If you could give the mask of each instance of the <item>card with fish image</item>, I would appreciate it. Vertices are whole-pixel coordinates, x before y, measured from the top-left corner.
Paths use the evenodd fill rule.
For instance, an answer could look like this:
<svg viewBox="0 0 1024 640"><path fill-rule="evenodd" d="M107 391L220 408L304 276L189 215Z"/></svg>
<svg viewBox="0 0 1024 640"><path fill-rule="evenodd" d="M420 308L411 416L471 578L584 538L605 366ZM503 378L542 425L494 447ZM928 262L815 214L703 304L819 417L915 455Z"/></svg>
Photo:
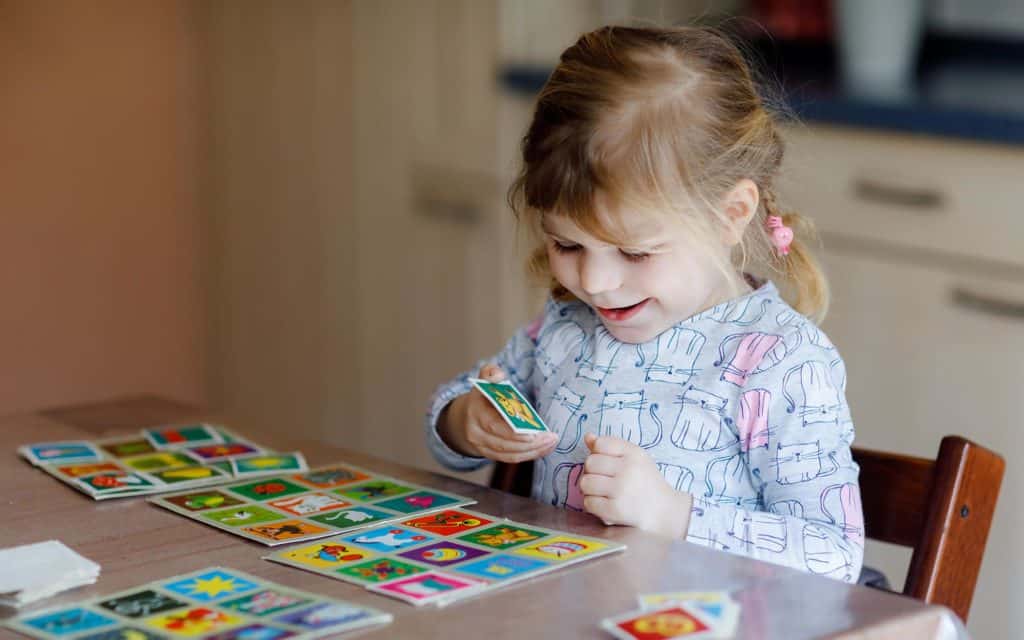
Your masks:
<svg viewBox="0 0 1024 640"><path fill-rule="evenodd" d="M482 393L495 408L515 433L532 434L549 431L547 426L534 408L520 391L510 381L492 382L471 377L470 382Z"/></svg>
<svg viewBox="0 0 1024 640"><path fill-rule="evenodd" d="M23 635L44 640L72 638L76 640L155 640L163 638L245 638L306 640L392 622L392 615L374 608L294 589L229 568L212 566L187 574L165 578L119 592L42 610L29 611L6 620L0 624Z"/></svg>

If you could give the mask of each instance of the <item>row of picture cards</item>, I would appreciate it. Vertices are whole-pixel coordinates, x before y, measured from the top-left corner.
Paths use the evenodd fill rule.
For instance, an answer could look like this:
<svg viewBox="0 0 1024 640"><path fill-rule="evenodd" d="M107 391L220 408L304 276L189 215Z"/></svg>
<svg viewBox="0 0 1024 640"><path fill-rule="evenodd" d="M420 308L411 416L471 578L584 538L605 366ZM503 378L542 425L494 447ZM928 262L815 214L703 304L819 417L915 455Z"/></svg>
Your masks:
<svg viewBox="0 0 1024 640"><path fill-rule="evenodd" d="M94 441L66 441L29 444L18 448L20 455L45 472L97 500L147 495L218 484L235 479L260 477L275 473L304 471L309 468L301 452L278 453L248 441L221 426L200 423L188 425L173 425L142 429L139 434Z"/></svg>
<svg viewBox="0 0 1024 640"><path fill-rule="evenodd" d="M25 635L46 640L150 640L186 637L213 640L239 640L244 638L304 640L389 623L394 619L391 614L372 608L293 589L232 569L220 567L208 567L201 570L148 583L123 592L45 610L25 613L3 622L8 628Z"/></svg>
<svg viewBox="0 0 1024 640"><path fill-rule="evenodd" d="M430 604L441 606L595 558L626 549L621 543L577 535L510 520L467 509L447 509L348 534L333 536L310 545L288 547L264 558L269 560L363 586L371 591L419 606Z"/></svg>
<svg viewBox="0 0 1024 640"><path fill-rule="evenodd" d="M208 489L156 496L149 499L151 503L202 523L269 546L306 541L354 531L446 508L452 508L474 504L475 500L386 476L352 465L339 464L301 473L275 475L258 479L233 482Z"/></svg>

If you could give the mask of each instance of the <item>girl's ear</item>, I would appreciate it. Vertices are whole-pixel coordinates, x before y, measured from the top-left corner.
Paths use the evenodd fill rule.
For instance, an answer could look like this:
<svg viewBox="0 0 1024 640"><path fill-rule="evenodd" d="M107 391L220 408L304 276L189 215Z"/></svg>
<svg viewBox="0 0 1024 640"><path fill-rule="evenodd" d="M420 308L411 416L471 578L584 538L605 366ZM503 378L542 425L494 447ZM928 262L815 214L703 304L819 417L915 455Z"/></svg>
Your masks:
<svg viewBox="0 0 1024 640"><path fill-rule="evenodd" d="M739 243L746 228L753 218L757 211L759 202L759 189L753 181L745 178L739 181L724 198L722 205L728 224L725 230L723 239L727 247L732 247Z"/></svg>

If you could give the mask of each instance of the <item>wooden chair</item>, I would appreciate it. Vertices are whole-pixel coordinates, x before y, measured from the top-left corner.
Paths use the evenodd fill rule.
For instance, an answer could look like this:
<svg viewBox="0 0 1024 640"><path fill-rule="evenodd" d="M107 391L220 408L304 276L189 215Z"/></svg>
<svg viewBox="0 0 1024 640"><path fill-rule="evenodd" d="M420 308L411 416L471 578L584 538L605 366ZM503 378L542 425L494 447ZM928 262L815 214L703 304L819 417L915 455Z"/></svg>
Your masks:
<svg viewBox="0 0 1024 640"><path fill-rule="evenodd" d="M860 481L867 537L914 548L902 593L920 600L949 607L966 622L984 552L1005 466L1003 458L994 452L961 437L948 436L942 439L937 459L933 460L884 452L855 448L852 455L861 467ZM508 464L498 463L491 480L492 487L528 497L531 488L532 463Z"/></svg>

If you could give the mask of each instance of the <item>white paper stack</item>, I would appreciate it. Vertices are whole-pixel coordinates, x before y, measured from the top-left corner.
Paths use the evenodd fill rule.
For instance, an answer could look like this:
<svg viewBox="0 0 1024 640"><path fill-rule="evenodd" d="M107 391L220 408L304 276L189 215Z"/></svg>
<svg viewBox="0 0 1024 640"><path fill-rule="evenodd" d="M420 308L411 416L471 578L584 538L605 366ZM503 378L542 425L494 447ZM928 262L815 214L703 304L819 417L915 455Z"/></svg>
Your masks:
<svg viewBox="0 0 1024 640"><path fill-rule="evenodd" d="M0 605L17 608L72 588L97 582L101 566L75 552L59 541L51 540L43 542L4 549L0 549L0 598Z"/></svg>

